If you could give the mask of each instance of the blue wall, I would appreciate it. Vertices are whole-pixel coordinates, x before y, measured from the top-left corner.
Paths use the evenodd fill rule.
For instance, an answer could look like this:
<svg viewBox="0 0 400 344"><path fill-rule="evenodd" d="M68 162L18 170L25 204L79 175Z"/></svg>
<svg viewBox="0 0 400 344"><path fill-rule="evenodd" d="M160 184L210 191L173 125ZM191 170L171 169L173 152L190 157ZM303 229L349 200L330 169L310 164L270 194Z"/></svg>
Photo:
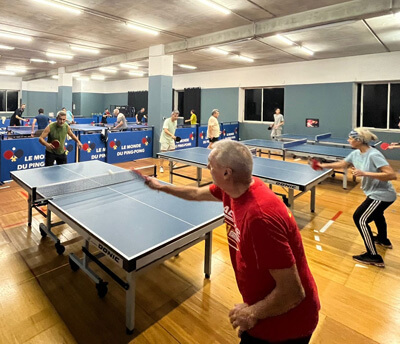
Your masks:
<svg viewBox="0 0 400 344"><path fill-rule="evenodd" d="M23 114L24 117L35 117L38 113L38 109L42 107L45 111L45 115L52 111L55 115L57 111L57 92L44 92L26 91L22 91L22 103L26 104L25 110Z"/></svg>
<svg viewBox="0 0 400 344"><path fill-rule="evenodd" d="M106 108L110 108L110 105L128 105L128 93L126 92L124 93L120 93L104 94L103 104L103 108L101 112L104 112L105 107Z"/></svg>
<svg viewBox="0 0 400 344"><path fill-rule="evenodd" d="M220 123L225 122L238 121L238 110L239 88L220 88L216 89L201 89L201 124L207 124L209 118L213 109L217 109L220 111L220 115L218 119Z"/></svg>
<svg viewBox="0 0 400 344"><path fill-rule="evenodd" d="M331 132L333 137L346 137L352 127L353 97L353 83L335 83L331 84L299 85L285 86L285 112L284 114L285 120L284 133L290 133L311 135L323 133ZM320 121L319 128L305 128L305 122L306 118L318 118Z"/></svg>

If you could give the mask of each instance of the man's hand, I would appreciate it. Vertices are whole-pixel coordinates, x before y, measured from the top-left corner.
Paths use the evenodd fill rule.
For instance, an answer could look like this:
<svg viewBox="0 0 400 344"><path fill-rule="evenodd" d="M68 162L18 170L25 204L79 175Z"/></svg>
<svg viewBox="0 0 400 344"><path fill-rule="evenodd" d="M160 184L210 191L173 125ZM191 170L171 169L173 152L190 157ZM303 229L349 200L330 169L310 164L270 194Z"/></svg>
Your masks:
<svg viewBox="0 0 400 344"><path fill-rule="evenodd" d="M81 149L83 145L82 144L79 140L77 143L78 147L78 149Z"/></svg>
<svg viewBox="0 0 400 344"><path fill-rule="evenodd" d="M55 150L56 149L53 145L52 143L47 143L46 147L52 150Z"/></svg>
<svg viewBox="0 0 400 344"><path fill-rule="evenodd" d="M146 177L146 179L145 184L151 188L151 189L156 190L160 190L162 186L156 178L148 177Z"/></svg>
<svg viewBox="0 0 400 344"><path fill-rule="evenodd" d="M240 304L235 304L234 308L229 312L229 316L231 324L234 329L238 328L238 336L240 337L243 332L248 330L255 326L258 320L252 313L248 304L244 303Z"/></svg>

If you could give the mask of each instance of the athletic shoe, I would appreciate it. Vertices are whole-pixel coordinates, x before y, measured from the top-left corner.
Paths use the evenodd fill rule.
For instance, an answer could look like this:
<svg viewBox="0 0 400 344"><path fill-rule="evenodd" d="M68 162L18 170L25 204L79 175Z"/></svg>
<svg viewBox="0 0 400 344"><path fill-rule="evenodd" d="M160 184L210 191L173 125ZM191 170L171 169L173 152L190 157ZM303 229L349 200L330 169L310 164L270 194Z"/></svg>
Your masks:
<svg viewBox="0 0 400 344"><path fill-rule="evenodd" d="M379 239L378 236L373 236L373 239L375 243L376 244L388 249L392 249L393 247L391 241L388 239L387 238L383 240Z"/></svg>
<svg viewBox="0 0 400 344"><path fill-rule="evenodd" d="M160 166L160 173L164 173L164 170L162 166Z"/></svg>
<svg viewBox="0 0 400 344"><path fill-rule="evenodd" d="M369 253L365 252L364 254L358 255L353 256L353 260L354 260L361 263L369 265L372 265L383 268L385 267L385 264L381 256L379 255L370 255Z"/></svg>

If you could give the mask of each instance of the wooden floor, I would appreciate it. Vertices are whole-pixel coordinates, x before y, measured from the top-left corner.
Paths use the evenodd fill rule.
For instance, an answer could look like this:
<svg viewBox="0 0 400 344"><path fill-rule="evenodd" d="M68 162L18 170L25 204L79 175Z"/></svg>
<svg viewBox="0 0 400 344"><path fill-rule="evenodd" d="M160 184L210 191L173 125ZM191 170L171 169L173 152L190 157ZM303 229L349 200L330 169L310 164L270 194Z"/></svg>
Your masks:
<svg viewBox="0 0 400 344"><path fill-rule="evenodd" d="M137 280L136 330L132 336L125 335L125 294L122 288L95 267L93 269L109 281L109 291L104 299L99 299L92 281L81 272L73 272L68 265L68 253L79 253L82 241L76 233L65 225L58 227L56 231L66 247L64 255L58 256L50 239L41 238L38 227L43 218L36 212L31 229L26 225L27 213L26 193L14 183L10 183L8 188L0 189L0 343L222 343L239 343L238 339L229 324L228 313L233 304L241 301L230 263L224 226L214 230L212 272L210 281L203 278L203 244L199 244L164 263L143 272ZM309 194L296 199L294 213L301 231L310 267L317 283L322 306L319 324L311 343L336 344L400 343L400 202L396 201L386 212L389 236L394 246L393 250L378 249L385 259L386 269L357 265L350 257L364 251L362 240L352 221L352 213L364 198L359 183L350 183L347 191L341 188L342 178L338 176L317 187L316 213L309 213ZM339 217L323 232L319 231L335 216ZM120 165L124 167L139 166L133 162ZM176 183L187 184L182 178L176 178ZM166 171L159 179L169 179ZM400 179L393 184L400 190ZM194 173L194 169L188 169L188 173ZM146 164L154 159L147 159Z"/></svg>

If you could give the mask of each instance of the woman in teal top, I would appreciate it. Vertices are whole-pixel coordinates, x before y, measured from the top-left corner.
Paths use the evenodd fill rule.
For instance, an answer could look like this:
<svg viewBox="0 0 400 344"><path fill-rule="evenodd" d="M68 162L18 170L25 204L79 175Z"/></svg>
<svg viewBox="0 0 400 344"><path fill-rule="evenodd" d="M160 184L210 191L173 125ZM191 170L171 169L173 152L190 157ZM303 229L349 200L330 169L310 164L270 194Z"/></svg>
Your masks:
<svg viewBox="0 0 400 344"><path fill-rule="evenodd" d="M384 262L381 256L377 252L375 243L391 250L392 245L387 236L387 227L384 215L384 211L396 200L396 193L390 181L397 179L396 174L383 155L377 149L369 147L369 142L373 140L377 140L377 136L365 129L361 128L356 128L350 132L348 141L354 150L342 161L331 163L323 163L318 165L323 168L343 168L353 166L353 175L362 177L362 189L367 197L363 203L357 208L353 215L354 221L364 241L367 252L360 255L353 256L353 259L359 262L380 267L385 267ZM378 231L378 235L374 238L369 223L374 221Z"/></svg>
<svg viewBox="0 0 400 344"><path fill-rule="evenodd" d="M53 166L55 161L58 165L67 163L67 157L65 153L65 142L67 133L77 144L79 150L82 146L82 145L78 138L74 135L70 127L66 122L66 112L60 111L57 115L56 121L48 125L44 130L41 135L39 139L40 143L46 147L45 162L45 166ZM58 147L53 143L58 141ZM47 141L45 140L47 137Z"/></svg>

